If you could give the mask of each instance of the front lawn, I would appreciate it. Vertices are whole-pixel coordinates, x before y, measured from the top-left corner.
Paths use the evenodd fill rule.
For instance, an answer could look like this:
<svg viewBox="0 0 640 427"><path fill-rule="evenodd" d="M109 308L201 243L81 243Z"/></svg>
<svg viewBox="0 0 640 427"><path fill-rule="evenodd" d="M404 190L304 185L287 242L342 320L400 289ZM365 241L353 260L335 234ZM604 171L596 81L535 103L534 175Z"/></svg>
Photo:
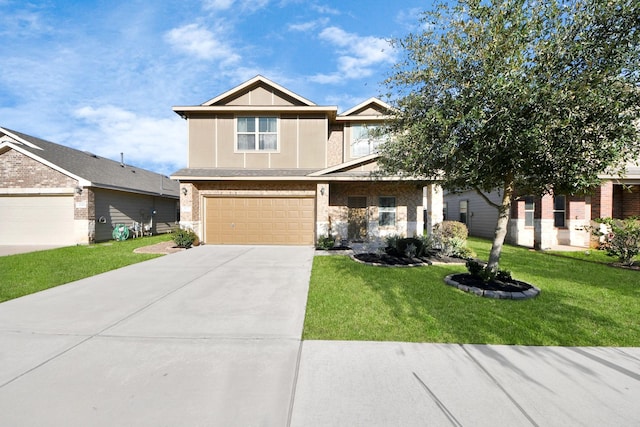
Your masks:
<svg viewBox="0 0 640 427"><path fill-rule="evenodd" d="M580 259L533 251L524 248L505 246L500 268L510 270L515 278L537 285L543 291L537 298L523 301L499 300L478 297L445 285L442 279L449 273L465 271L464 266L434 266L411 268L386 268L363 265L341 256L314 257L303 339L354 340L502 344L576 346L640 346L640 272L613 268L598 262L606 258L599 255L580 255ZM481 259L487 260L490 242L478 239L469 239L469 245Z"/></svg>
<svg viewBox="0 0 640 427"><path fill-rule="evenodd" d="M163 241L171 240L171 234L127 240L122 242L112 242L89 245L74 246L36 252L0 257L0 302L12 299L111 270L160 256L156 254L137 254L132 252L136 248L153 244Z"/></svg>

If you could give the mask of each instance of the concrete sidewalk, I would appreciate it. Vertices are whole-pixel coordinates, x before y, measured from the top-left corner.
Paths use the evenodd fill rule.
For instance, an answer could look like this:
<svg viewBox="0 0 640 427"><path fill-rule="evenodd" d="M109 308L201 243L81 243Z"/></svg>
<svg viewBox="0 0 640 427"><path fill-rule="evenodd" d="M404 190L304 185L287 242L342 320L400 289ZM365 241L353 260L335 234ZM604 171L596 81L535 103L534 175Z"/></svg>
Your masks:
<svg viewBox="0 0 640 427"><path fill-rule="evenodd" d="M573 348L370 342L304 341L294 403L291 426L367 426L372 427L405 426L640 426L640 348Z"/></svg>

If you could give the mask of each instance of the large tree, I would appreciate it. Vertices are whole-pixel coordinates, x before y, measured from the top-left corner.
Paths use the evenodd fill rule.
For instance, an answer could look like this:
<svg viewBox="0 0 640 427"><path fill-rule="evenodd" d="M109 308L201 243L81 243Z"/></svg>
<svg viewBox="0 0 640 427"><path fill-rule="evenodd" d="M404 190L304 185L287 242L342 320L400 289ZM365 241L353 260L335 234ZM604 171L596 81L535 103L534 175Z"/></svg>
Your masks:
<svg viewBox="0 0 640 427"><path fill-rule="evenodd" d="M499 211L488 267L496 272L507 229L512 199L516 194L574 194L598 185L598 175L606 171L621 171L625 163L640 157L640 140L637 129L640 94L640 52L639 43L640 3L636 0L508 0L502 1L460 0L455 6L442 5L422 15L420 32L392 41L404 54L385 83L396 114L388 129L396 135L396 141L382 146L380 163L384 172L426 177L439 177L444 188L450 191L474 189ZM501 194L501 203L492 203L486 194L498 190Z"/></svg>

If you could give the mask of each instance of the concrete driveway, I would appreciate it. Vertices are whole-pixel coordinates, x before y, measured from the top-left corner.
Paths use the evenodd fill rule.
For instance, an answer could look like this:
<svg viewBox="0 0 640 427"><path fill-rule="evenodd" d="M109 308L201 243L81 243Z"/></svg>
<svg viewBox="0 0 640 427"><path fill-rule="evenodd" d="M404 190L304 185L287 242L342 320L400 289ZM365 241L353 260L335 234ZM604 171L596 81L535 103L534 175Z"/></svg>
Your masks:
<svg viewBox="0 0 640 427"><path fill-rule="evenodd" d="M321 426L370 427L407 426L640 426L640 348L578 348L379 342L301 341L313 248L296 247L206 246L152 260L0 304L0 426L244 426L307 427Z"/></svg>
<svg viewBox="0 0 640 427"><path fill-rule="evenodd" d="M0 424L10 426L161 426L287 426L296 376L313 249L302 247L203 246L131 266L0 304Z"/></svg>

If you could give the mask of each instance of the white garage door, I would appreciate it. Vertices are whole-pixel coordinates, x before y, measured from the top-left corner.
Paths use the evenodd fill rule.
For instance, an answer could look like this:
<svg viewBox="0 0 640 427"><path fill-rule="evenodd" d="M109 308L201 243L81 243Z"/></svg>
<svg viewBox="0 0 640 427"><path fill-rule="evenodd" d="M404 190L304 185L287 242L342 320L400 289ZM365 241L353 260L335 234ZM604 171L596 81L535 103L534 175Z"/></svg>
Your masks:
<svg viewBox="0 0 640 427"><path fill-rule="evenodd" d="M56 196L39 196L0 196L0 244L7 245L71 245L75 243L74 234L74 200L72 195Z"/></svg>

